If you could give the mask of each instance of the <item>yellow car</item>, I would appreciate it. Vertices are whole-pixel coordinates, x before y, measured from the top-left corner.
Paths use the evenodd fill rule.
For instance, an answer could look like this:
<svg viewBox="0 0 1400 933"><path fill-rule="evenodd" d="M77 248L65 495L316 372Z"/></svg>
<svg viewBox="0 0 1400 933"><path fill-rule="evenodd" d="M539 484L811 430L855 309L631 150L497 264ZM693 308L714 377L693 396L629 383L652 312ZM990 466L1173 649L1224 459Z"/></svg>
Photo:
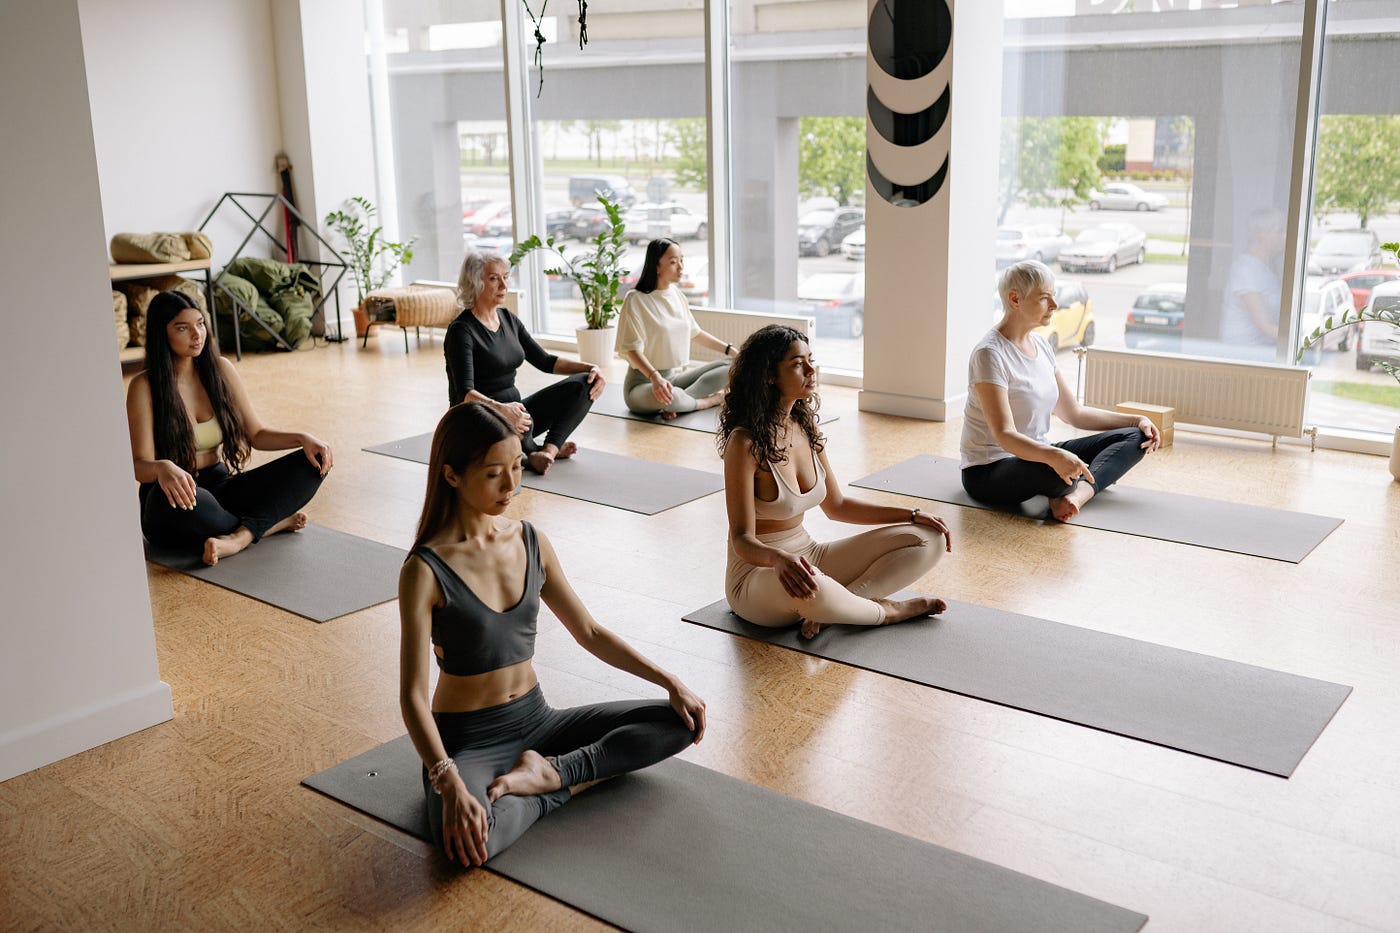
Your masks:
<svg viewBox="0 0 1400 933"><path fill-rule="evenodd" d="M1035 332L1044 337L1054 350L1076 345L1086 347L1091 346L1096 336L1091 303L1083 285L1075 280L1056 279L1055 301L1058 306L1049 324L1036 328ZM1000 297L994 293L994 322L1000 320L1002 309Z"/></svg>

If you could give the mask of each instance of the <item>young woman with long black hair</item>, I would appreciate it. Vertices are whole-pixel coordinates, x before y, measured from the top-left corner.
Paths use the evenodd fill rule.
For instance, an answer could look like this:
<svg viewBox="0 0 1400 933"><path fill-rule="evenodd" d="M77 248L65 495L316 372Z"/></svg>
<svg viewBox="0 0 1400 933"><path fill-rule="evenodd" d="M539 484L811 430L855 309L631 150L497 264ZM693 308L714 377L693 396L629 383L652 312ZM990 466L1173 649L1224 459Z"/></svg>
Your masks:
<svg viewBox="0 0 1400 933"><path fill-rule="evenodd" d="M146 369L133 378L127 392L127 412L136 479L140 484L142 533L155 545L202 550L203 562L212 565L272 533L303 528L308 518L299 510L309 502L333 463L331 447L311 434L276 430L261 423L236 368L219 354L196 301L179 291L167 291L154 296L147 311ZM253 469L243 469L252 450L283 450L301 449Z"/></svg>
<svg viewBox="0 0 1400 933"><path fill-rule="evenodd" d="M438 424L432 445L426 496L413 549L401 572L399 593L402 630L400 703L405 723L422 763L431 830L449 859L478 866L513 843L528 827L594 782L657 763L702 740L706 705L675 676L663 671L593 619L568 583L549 540L530 524L504 516L522 480L521 441L513 425L483 402L453 406ZM666 689L669 699L621 701L558 710L546 703L532 663L539 607L542 600L583 648L607 664ZM442 670L430 699L430 657Z"/></svg>

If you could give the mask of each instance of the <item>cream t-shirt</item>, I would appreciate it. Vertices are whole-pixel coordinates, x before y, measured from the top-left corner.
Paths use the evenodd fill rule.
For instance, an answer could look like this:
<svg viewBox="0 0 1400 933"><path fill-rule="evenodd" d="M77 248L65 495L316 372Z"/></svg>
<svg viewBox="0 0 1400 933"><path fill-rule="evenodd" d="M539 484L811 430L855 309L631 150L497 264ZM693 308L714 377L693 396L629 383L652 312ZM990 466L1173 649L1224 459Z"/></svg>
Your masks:
<svg viewBox="0 0 1400 933"><path fill-rule="evenodd" d="M690 360L690 342L701 330L690 311L687 299L676 285L646 293L634 290L625 297L619 319L614 350L624 358L628 351L641 351L649 363L659 370L668 370L683 366Z"/></svg>

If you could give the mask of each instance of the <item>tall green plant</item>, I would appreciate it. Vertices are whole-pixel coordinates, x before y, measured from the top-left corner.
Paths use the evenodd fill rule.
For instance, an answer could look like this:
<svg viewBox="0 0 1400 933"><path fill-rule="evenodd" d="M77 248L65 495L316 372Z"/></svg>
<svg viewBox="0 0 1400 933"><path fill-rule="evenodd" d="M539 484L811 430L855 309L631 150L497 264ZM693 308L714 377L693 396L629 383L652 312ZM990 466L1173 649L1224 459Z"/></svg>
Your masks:
<svg viewBox="0 0 1400 933"><path fill-rule="evenodd" d="M538 235L532 235L517 245L507 260L513 268L528 254L537 250L552 252L563 263L544 270L547 275L566 277L575 282L583 298L585 322L589 329L601 329L610 326L622 309L618 294L622 277L626 271L622 264L627 250L625 227L618 204L601 195L599 199L609 219L609 228L597 234L592 243L592 249L573 258L566 255L567 247L552 236L542 240Z"/></svg>
<svg viewBox="0 0 1400 933"><path fill-rule="evenodd" d="M1370 322L1390 325L1397 329L1392 334L1390 341L1400 343L1400 339L1395 335L1400 334L1400 298L1382 304L1374 299L1360 312L1349 306L1338 319L1329 316L1312 332L1304 339L1296 358L1301 361L1304 350L1321 341L1325 335L1340 329ZM1400 265L1400 242L1389 242L1380 246L1392 265ZM1375 363L1400 382L1400 366L1376 359Z"/></svg>
<svg viewBox="0 0 1400 933"><path fill-rule="evenodd" d="M362 305L368 293L386 285L401 264L412 262L414 237L403 243L389 241L384 238L382 226L374 223L378 211L371 202L361 197L354 197L345 202L343 209L326 214L325 223L329 229L343 238L348 247L350 273L356 285L358 303Z"/></svg>

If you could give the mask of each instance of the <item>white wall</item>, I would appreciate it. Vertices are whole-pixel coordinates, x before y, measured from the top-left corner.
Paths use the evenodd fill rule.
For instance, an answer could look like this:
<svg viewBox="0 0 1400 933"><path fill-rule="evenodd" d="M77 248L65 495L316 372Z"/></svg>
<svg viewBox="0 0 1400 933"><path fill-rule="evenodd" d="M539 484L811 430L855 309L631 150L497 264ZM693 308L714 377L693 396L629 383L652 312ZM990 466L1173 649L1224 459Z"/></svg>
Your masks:
<svg viewBox="0 0 1400 933"><path fill-rule="evenodd" d="M79 0L106 234L196 229L224 191L276 192L275 156L283 146L270 0ZM250 226L244 218L226 205L208 230L214 241L216 262L228 259ZM252 255L271 256L269 249L256 241Z"/></svg>
<svg viewBox="0 0 1400 933"><path fill-rule="evenodd" d="M0 205L0 278L5 284L5 334L0 346L0 508L5 528L0 574L5 616L0 622L0 780L171 718L170 690L159 678L113 331L102 207L77 0L7 0L0 26L0 114Z"/></svg>

